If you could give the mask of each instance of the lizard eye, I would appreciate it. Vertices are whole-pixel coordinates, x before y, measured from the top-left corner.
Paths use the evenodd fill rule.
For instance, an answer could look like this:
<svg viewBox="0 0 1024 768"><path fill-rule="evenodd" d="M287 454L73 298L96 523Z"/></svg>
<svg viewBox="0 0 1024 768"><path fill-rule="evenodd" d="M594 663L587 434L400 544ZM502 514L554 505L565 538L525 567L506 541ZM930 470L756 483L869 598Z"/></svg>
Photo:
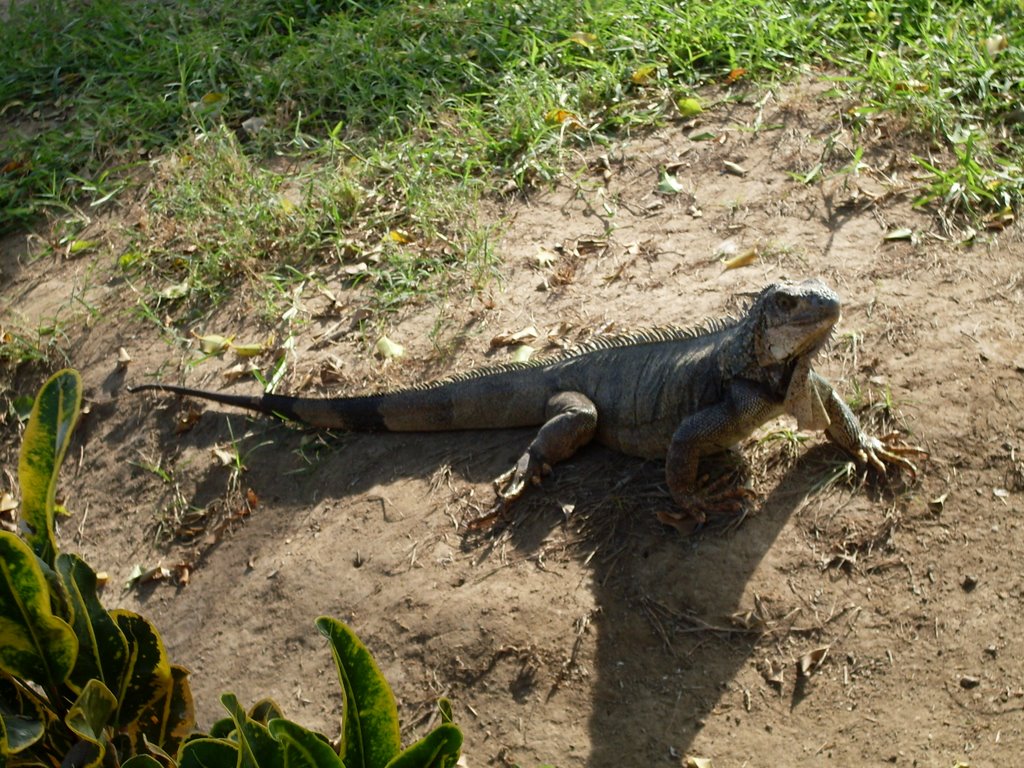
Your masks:
<svg viewBox="0 0 1024 768"><path fill-rule="evenodd" d="M795 309L797 303L795 298L791 295L782 293L776 297L776 305L782 310L787 312Z"/></svg>

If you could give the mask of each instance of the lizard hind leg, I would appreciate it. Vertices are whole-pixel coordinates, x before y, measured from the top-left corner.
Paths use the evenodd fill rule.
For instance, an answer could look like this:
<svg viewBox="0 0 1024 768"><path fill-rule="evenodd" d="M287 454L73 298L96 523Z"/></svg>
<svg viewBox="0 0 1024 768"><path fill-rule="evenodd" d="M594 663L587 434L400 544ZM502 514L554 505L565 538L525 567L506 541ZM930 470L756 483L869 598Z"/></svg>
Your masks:
<svg viewBox="0 0 1024 768"><path fill-rule="evenodd" d="M543 475L548 474L553 465L569 458L581 447L590 441L596 432L598 415L595 404L582 393L570 391L556 393L547 401L545 412L545 422L534 439L513 468L495 480L499 506L506 506L520 496L529 484L538 483Z"/></svg>

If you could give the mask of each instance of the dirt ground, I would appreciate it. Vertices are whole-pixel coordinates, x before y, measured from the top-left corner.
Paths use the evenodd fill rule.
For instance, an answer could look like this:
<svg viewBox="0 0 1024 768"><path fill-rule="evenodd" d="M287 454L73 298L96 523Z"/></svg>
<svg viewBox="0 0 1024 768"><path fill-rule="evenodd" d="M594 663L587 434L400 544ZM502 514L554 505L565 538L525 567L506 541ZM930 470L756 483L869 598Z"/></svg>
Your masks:
<svg viewBox="0 0 1024 768"><path fill-rule="evenodd" d="M110 575L106 604L145 612L161 629L173 660L189 667L202 725L221 716L218 694L231 689L245 702L272 695L296 721L335 733L341 702L329 651L312 624L323 613L348 621L375 654L398 697L406 741L430 728L437 696L449 696L464 732L466 765L585 766L682 765L688 756L710 758L716 767L826 765L1007 766L1024 755L1024 634L1021 629L1024 539L1024 349L1021 338L1024 250L1017 227L965 235L945 232L931 213L912 207L920 183L910 154L929 152L892 117L867 123L855 137L840 117L851 104L829 97L825 85L804 82L744 106L720 106L695 123L679 122L583 158L557 189L501 204L500 282L405 310L387 330L407 350L403 362L384 365L358 333L343 334L365 297L326 275L335 303L311 283L293 298L299 319L292 376L282 389L309 393L360 392L463 370L507 356L491 339L529 327L570 342L602 331L668 324L688 325L735 310L743 296L778 278L819 276L841 294L845 310L833 347L816 365L880 432L891 415L910 440L931 452L919 477L830 483L846 458L817 434L795 445L789 421L767 426L745 449L758 499L740 527L685 538L656 522L655 511L671 508L659 466L590 446L524 499L513 522L476 539L459 527L493 500L490 480L509 467L532 436L518 431L439 435L317 435L220 407L125 393L124 384L151 378L253 392L256 384L225 384L231 355L197 363L199 352L170 345L136 312L133 286L116 273L117 252L33 262L30 241L8 237L1 254L3 322L29 325L71 316L69 363L83 372L90 407L63 473L62 493L73 516L62 525L61 543ZM223 306L199 332L261 336L242 300ZM190 563L187 586L168 580L122 590L135 566L166 566L179 578ZM1 460L11 485L16 465L16 428L8 423ZM677 194L658 194L659 169L666 167L681 186ZM722 261L753 249L754 263L723 272ZM805 185L786 172L805 173L821 161L825 176ZM192 542L161 543L174 526L197 534ZM176 422L192 408L203 412L191 429L176 433ZM856 145L865 149L858 173L846 173ZM98 231L124 226L116 214L93 224ZM119 346L133 357L125 373L116 367ZM244 472L218 458L237 449ZM884 237L906 227L913 239Z"/></svg>

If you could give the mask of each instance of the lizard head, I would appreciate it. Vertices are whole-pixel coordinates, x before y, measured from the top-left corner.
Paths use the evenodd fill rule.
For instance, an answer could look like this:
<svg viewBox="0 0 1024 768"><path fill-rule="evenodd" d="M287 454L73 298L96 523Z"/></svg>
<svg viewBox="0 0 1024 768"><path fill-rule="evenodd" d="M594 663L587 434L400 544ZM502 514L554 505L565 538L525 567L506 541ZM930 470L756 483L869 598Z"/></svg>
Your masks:
<svg viewBox="0 0 1024 768"><path fill-rule="evenodd" d="M756 319L755 342L758 363L764 367L783 364L815 353L827 342L840 316L841 308L839 297L818 279L810 279L800 282L783 281L766 287L758 296L751 310Z"/></svg>

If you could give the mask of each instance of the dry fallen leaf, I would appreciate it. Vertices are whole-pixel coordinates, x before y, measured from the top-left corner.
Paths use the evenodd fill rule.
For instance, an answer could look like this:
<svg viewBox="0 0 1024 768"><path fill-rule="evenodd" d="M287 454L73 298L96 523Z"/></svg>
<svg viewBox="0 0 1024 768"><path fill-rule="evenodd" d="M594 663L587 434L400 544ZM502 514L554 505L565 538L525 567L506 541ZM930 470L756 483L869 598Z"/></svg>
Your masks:
<svg viewBox="0 0 1024 768"><path fill-rule="evenodd" d="M180 414L175 424L175 434L182 434L192 429L201 417L202 411L194 407L189 407L186 411Z"/></svg>
<svg viewBox="0 0 1024 768"><path fill-rule="evenodd" d="M241 124L242 129L249 135L255 135L261 131L267 124L266 118L256 116L252 116L243 121Z"/></svg>
<svg viewBox="0 0 1024 768"><path fill-rule="evenodd" d="M660 179L656 189L657 192L663 195L673 195L678 194L684 191L684 187L675 176L664 169L661 173Z"/></svg>
<svg viewBox="0 0 1024 768"><path fill-rule="evenodd" d="M930 85L921 81L914 79L908 79L904 81L896 82L893 87L895 91L926 93L930 90Z"/></svg>
<svg viewBox="0 0 1024 768"><path fill-rule="evenodd" d="M221 466L232 466L235 462L236 454L233 452L218 446L213 446L210 450L214 457Z"/></svg>
<svg viewBox="0 0 1024 768"><path fill-rule="evenodd" d="M567 41L575 43L591 51L597 42L598 38L595 34L581 31L577 31L568 37Z"/></svg>
<svg viewBox="0 0 1024 768"><path fill-rule="evenodd" d="M230 383L249 376L260 369L250 360L245 360L234 365L223 371L222 375L225 380Z"/></svg>
<svg viewBox="0 0 1024 768"><path fill-rule="evenodd" d="M992 57L1005 50L1009 47L1009 41L1006 35L992 35L984 40L984 47L989 56Z"/></svg>
<svg viewBox="0 0 1024 768"><path fill-rule="evenodd" d="M781 692L784 685L784 667L776 662L766 659L760 669L763 679L770 685L775 688L777 692Z"/></svg>
<svg viewBox="0 0 1024 768"><path fill-rule="evenodd" d="M894 230L891 230L885 234L883 239L888 241L901 240L913 240L913 230L909 228L899 228Z"/></svg>
<svg viewBox="0 0 1024 768"><path fill-rule="evenodd" d="M725 80L725 85L731 85L735 83L746 75L748 71L746 68L738 67L731 70L726 77Z"/></svg>
<svg viewBox="0 0 1024 768"><path fill-rule="evenodd" d="M182 298L188 294L189 290L189 282L186 280L179 283L168 286L162 290L157 294L158 298L164 300L173 301Z"/></svg>
<svg viewBox="0 0 1024 768"><path fill-rule="evenodd" d="M633 73L630 77L630 82L634 85L645 85L657 77L657 65L642 65L633 71Z"/></svg>
<svg viewBox="0 0 1024 768"><path fill-rule="evenodd" d="M12 511L18 508L18 503L11 494L5 491L0 496L0 513Z"/></svg>
<svg viewBox="0 0 1024 768"><path fill-rule="evenodd" d="M246 343L242 344L232 343L231 348L236 355L243 358L248 358L257 356L266 350L266 345L259 343Z"/></svg>
<svg viewBox="0 0 1024 768"><path fill-rule="evenodd" d="M190 579L190 575L191 569L189 565L183 563L178 565L175 567L176 573L176 580L179 585L184 586L188 586Z"/></svg>
<svg viewBox="0 0 1024 768"><path fill-rule="evenodd" d="M133 569L126 585L127 588L143 584L167 579L172 574L168 568L159 565L146 569L137 564Z"/></svg>
<svg viewBox="0 0 1024 768"><path fill-rule="evenodd" d="M542 247L539 248L534 258L536 265L541 269L549 267L557 261L558 255L552 251Z"/></svg>
<svg viewBox="0 0 1024 768"><path fill-rule="evenodd" d="M541 334L537 328L533 326L529 326L519 331L512 333L504 332L497 335L491 339L490 346L493 348L505 346L513 346L528 343L540 338Z"/></svg>
<svg viewBox="0 0 1024 768"><path fill-rule="evenodd" d="M723 261L723 272L747 266L753 263L756 259L758 255L758 251L756 247L752 247L741 253L728 259Z"/></svg>
<svg viewBox="0 0 1024 768"><path fill-rule="evenodd" d="M830 646L826 645L812 650L806 653L799 658L797 662L797 669L799 677L803 678L807 678L819 668L829 652Z"/></svg>
<svg viewBox="0 0 1024 768"><path fill-rule="evenodd" d="M554 125L565 125L569 127L583 126L583 123L577 115L571 111L559 108L555 108L548 111L545 115L545 121Z"/></svg>
<svg viewBox="0 0 1024 768"><path fill-rule="evenodd" d="M525 344L523 344L514 348L511 357L511 361L515 363L527 362L530 358L535 350L534 348Z"/></svg>
<svg viewBox="0 0 1024 768"><path fill-rule="evenodd" d="M403 346L391 340L386 336L381 336L376 343L375 348L375 353L387 360L403 357L405 351Z"/></svg>
<svg viewBox="0 0 1024 768"><path fill-rule="evenodd" d="M984 218L985 227L992 230L1002 230L1014 222L1015 217L1012 209L1008 207L993 213L987 214Z"/></svg>
<svg viewBox="0 0 1024 768"><path fill-rule="evenodd" d="M676 106L681 116L685 118L689 118L694 117L703 111L702 105L698 99L690 97L686 97L676 100Z"/></svg>
<svg viewBox="0 0 1024 768"><path fill-rule="evenodd" d="M204 354L211 355L215 355L220 354L230 347L234 336L228 337L216 334L201 336L193 332L193 336L198 340L200 349Z"/></svg>
<svg viewBox="0 0 1024 768"><path fill-rule="evenodd" d="M947 492L929 501L928 504L931 511L935 513L939 513L943 511L945 502L950 494Z"/></svg>
<svg viewBox="0 0 1024 768"><path fill-rule="evenodd" d="M631 82L636 85L646 85L657 77L657 65L653 64L647 64L639 67L633 71L630 77Z"/></svg>
<svg viewBox="0 0 1024 768"><path fill-rule="evenodd" d="M227 95L222 92L208 92L201 97L200 102L204 107L211 107L222 103L227 100Z"/></svg>
<svg viewBox="0 0 1024 768"><path fill-rule="evenodd" d="M726 172L741 177L746 176L748 172L744 167L730 161L723 161L723 166Z"/></svg>
<svg viewBox="0 0 1024 768"><path fill-rule="evenodd" d="M74 240L69 243L67 252L69 256L78 255L99 245L99 241L93 240Z"/></svg>

